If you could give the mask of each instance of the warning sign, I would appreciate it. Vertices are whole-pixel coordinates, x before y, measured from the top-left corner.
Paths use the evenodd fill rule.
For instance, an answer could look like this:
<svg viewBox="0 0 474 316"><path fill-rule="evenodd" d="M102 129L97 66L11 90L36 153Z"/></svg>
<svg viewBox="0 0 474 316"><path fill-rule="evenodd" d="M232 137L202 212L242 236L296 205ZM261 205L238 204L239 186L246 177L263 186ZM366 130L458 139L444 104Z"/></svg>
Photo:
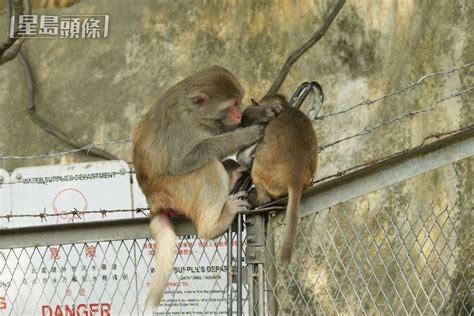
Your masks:
<svg viewBox="0 0 474 316"><path fill-rule="evenodd" d="M191 315L195 313L210 315L227 315L227 274L228 270L227 263L227 241L224 237L211 241L202 241L193 236L188 236L177 242L177 254L170 279L168 283L168 287L161 303L154 315ZM154 243L149 245L145 245L143 255L152 257L154 253ZM154 266L154 262L151 263L149 270L145 273L150 274L156 273ZM147 281L145 285L147 292L152 275L145 278ZM139 280L146 271L137 271ZM243 288L244 297L248 296L245 288ZM236 241L233 241L233 249L237 246Z"/></svg>
<svg viewBox="0 0 474 316"><path fill-rule="evenodd" d="M105 217L100 214L88 214L83 212L106 210L132 210L130 179L130 170L128 164L123 161L107 161L101 162L21 168L15 170L11 176L12 214L27 214L56 213L58 217L49 217L46 222L40 218L13 218L12 223L14 227L35 225L61 223L68 223L80 221L93 221L132 217L133 212L109 213ZM80 216L66 214L76 210Z"/></svg>

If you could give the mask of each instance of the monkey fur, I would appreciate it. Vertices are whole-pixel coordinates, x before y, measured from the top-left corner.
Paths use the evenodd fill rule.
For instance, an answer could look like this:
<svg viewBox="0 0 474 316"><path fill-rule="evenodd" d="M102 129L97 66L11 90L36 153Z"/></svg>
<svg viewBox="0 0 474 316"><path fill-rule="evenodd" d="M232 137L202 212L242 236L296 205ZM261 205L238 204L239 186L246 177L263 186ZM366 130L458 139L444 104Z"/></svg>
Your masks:
<svg viewBox="0 0 474 316"><path fill-rule="evenodd" d="M264 140L256 145L255 157L251 173L251 177L256 189L250 194L249 201L253 206L261 205L288 194L288 203L285 218L286 226L281 249L281 259L283 263L288 263L291 258L293 242L295 238L298 219L299 208L302 191L309 186L316 170L318 146L316 136L310 119L299 110L289 105L284 96L280 95L271 95L263 98L258 102L259 106L264 108L268 107L277 108L279 104L283 109L279 115L266 126ZM249 148L238 153L238 161L245 165L249 165ZM247 113L244 112L242 121L246 120Z"/></svg>
<svg viewBox="0 0 474 316"><path fill-rule="evenodd" d="M185 216L195 224L198 236L204 239L213 239L225 232L237 214L251 206L245 199L247 192L239 192L230 196L230 174L236 170L232 166L228 171L221 161L226 157L234 154L258 141L263 136L264 124L239 127L241 120L240 104L244 93L242 87L232 73L220 66L213 66L201 70L171 87L159 98L157 103L142 119L135 128L133 136L133 161L138 183L146 197L150 210L150 231L156 243L155 263L156 267L145 305L158 306L165 292L172 269L172 265L176 250L175 242L176 236L168 217L169 210ZM262 112L254 118L256 123L266 123L275 116Z"/></svg>

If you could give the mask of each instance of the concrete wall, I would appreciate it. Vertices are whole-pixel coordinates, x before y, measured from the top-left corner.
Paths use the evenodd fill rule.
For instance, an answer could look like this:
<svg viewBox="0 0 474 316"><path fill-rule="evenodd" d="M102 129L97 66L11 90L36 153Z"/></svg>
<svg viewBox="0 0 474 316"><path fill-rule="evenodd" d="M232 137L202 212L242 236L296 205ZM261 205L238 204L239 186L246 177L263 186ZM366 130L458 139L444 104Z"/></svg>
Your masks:
<svg viewBox="0 0 474 316"><path fill-rule="evenodd" d="M38 11L59 14L110 14L110 34L107 39L89 40L28 40L23 49L31 62L37 86L37 107L39 112L74 138L87 143L128 138L132 127L151 106L163 91L185 76L204 66L219 64L229 68L239 79L246 91L246 100L262 96L270 85L289 53L306 41L321 24L324 15L335 1L133 1L93 1L87 0L58 10L49 2L37 2L36 7L51 8ZM307 80L317 80L324 86L327 101L322 112L327 113L343 109L362 101L363 96L372 99L400 88L401 84L415 80L427 73L445 70L474 61L474 2L466 0L417 1L413 0L386 1L348 0L324 38L295 64L280 91L290 96L300 83ZM474 121L473 94L469 93L439 104L434 111L383 128L373 133L328 148L320 156L317 174L318 178L366 161L419 145L428 134L455 130ZM472 86L474 66L466 70L431 79L416 89L317 123L315 129L321 143L328 143L408 112L429 107L435 100ZM456 202L472 208L472 171L474 159L470 158L460 163L351 202L339 207L371 205L372 212L378 212L384 207L395 212L400 203L408 210L420 203L432 203L437 211ZM40 129L30 121L25 111L27 98L25 78L17 61L11 61L0 68L0 155L26 155L67 150L66 146ZM13 169L19 166L95 160L82 155L70 155L52 159L17 161L0 161L0 168ZM119 157L129 161L131 157L131 145L119 145L105 148ZM3 14L0 27L1 38L5 38L6 30ZM460 230L470 228L465 222ZM463 245L456 244L462 254ZM302 233L312 236L310 230Z"/></svg>
<svg viewBox="0 0 474 316"><path fill-rule="evenodd" d="M84 1L64 9L36 11L58 14L110 14L110 35L107 39L91 40L28 40L23 48L31 63L37 85L37 106L40 113L78 140L86 142L97 142L128 137L131 127L167 87L204 65L219 64L232 70L245 87L247 99L261 96L268 88L288 54L306 40L319 27L331 1L282 2L242 1L212 1L189 4L185 1L136 1L133 5L126 1L115 0L112 5L110 1ZM473 59L472 30L473 4L468 1L404 1L348 1L325 37L294 66L281 91L290 96L300 82L313 79L319 80L325 89L327 100L324 111L334 111L362 101L362 96L373 98L400 87L400 82L407 82L427 73L467 63ZM407 124L349 142L321 156L320 175L354 163L418 143L427 133L448 130L473 120L473 113L467 109L472 94L444 103L435 113L417 118ZM0 72L0 99L1 117L0 146L2 154L24 155L65 150L65 146L33 125L25 114L26 88L24 76L17 60L2 66ZM458 88L465 88L472 83L472 69L437 80L433 80L425 87L402 97L395 97L367 108L320 123L315 127L321 142L330 141L410 109L414 110L430 104L435 99ZM2 162L0 166L10 169L21 165L73 161L88 159L78 156L70 156L48 161ZM107 148L122 159L130 160L130 146ZM6 23L0 23L1 39L6 37ZM383 140L384 146L376 146L378 140ZM339 150L350 155L336 155Z"/></svg>

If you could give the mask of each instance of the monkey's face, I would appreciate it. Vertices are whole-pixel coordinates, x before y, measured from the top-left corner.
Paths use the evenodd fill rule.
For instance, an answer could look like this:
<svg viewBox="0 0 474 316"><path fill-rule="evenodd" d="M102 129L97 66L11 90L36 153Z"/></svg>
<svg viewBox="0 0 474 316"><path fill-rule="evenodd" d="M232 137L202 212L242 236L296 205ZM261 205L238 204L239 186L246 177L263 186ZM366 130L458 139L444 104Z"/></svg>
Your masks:
<svg viewBox="0 0 474 316"><path fill-rule="evenodd" d="M242 97L236 97L225 100L216 98L210 98L206 95L200 94L193 97L192 100L196 115L202 120L218 125L228 127L237 127L241 121L241 110L240 106Z"/></svg>
<svg viewBox="0 0 474 316"><path fill-rule="evenodd" d="M190 77L187 83L189 91L187 95L189 99L193 117L209 127L228 130L239 125L241 120L241 112L240 105L244 92L241 86L232 74L228 71L221 67L210 67Z"/></svg>
<svg viewBox="0 0 474 316"><path fill-rule="evenodd" d="M241 110L240 108L241 100L240 98L238 99L233 99L226 102L224 102L222 112L224 117L223 120L223 124L226 126L231 126L235 125L237 126L240 124L241 120Z"/></svg>

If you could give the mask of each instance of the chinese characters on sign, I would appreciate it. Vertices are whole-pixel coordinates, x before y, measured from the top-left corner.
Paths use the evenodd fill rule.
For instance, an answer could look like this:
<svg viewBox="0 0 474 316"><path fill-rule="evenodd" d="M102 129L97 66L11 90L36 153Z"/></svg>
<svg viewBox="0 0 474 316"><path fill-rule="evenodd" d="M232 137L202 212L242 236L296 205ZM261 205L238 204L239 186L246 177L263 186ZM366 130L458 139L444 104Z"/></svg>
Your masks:
<svg viewBox="0 0 474 316"><path fill-rule="evenodd" d="M108 36L109 20L109 15L84 15L66 16L44 15L21 15L17 17L13 15L10 22L10 38L17 38L23 37L28 38L60 38L67 39L90 38L94 39L99 38L105 38ZM15 34L15 25L18 25L18 29Z"/></svg>
<svg viewBox="0 0 474 316"><path fill-rule="evenodd" d="M134 281L135 268L128 259L129 251L134 245L134 241L113 241L102 243L45 246L26 249L22 248L6 250L0 250L0 315L41 315L45 316L66 315L128 315L133 313L124 310L123 305L132 306L138 299L135 293L126 297L114 294L117 289L129 289ZM139 299L144 302L145 290Z"/></svg>

